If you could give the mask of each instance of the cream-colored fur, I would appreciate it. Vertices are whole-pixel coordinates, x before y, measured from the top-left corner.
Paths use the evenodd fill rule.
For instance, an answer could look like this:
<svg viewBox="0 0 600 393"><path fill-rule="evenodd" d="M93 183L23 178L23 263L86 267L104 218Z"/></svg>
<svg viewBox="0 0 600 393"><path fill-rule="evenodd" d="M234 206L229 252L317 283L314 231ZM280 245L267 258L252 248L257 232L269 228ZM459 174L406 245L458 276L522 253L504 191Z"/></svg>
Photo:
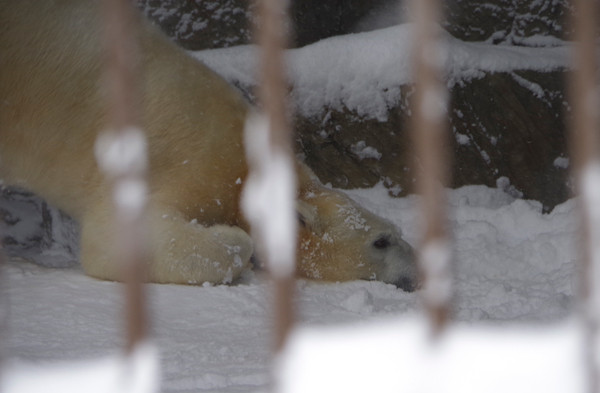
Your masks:
<svg viewBox="0 0 600 393"><path fill-rule="evenodd" d="M81 222L81 260L86 273L102 279L117 280L119 272L108 252L112 234L106 188L94 158L93 147L97 134L105 128L107 116L101 69L103 62L98 0L0 0L0 176L5 182L30 189ZM239 208L240 194L247 172L241 134L249 107L242 97L221 78L178 48L147 22L142 22L138 36L142 48L140 81L143 93L142 124L148 138L150 170L150 205L148 217L153 229L152 248L156 255L148 271L148 281L170 283L232 282L248 266L253 246ZM398 235L392 225L368 213L341 194L324 188L305 166L299 165L300 190L299 212L303 224L299 248L299 276L329 280L378 279L399 284L416 281L411 248Z"/></svg>

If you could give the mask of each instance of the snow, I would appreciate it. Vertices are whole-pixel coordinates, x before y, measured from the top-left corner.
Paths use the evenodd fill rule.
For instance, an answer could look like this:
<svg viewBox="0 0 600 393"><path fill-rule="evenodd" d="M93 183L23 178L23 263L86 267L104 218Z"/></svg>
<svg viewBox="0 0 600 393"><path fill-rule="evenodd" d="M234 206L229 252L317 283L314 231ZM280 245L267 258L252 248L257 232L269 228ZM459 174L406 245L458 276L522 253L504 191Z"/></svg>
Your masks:
<svg viewBox="0 0 600 393"><path fill-rule="evenodd" d="M386 121L388 110L400 99L400 86L412 81L412 63L411 58L413 26L409 23L375 31L328 38L308 46L286 51L289 70L288 76L292 86L291 96L298 110L305 116L321 114L327 108L341 109L345 107L364 117ZM482 76L482 71L499 72L512 72L516 70L532 70L549 71L569 66L569 45L565 44L549 47L519 47L478 42L462 42L445 33L445 70L450 84L463 80ZM193 52L192 55L202 61L232 83L248 88L255 85L254 78L257 62L255 46L241 46L237 47Z"/></svg>
<svg viewBox="0 0 600 393"><path fill-rule="evenodd" d="M140 129L136 127L125 127L122 132L112 131L107 131L100 134L95 144L94 151L97 160L102 170L111 176L118 176L130 173L144 173L148 165L147 160L147 144L144 132Z"/></svg>
<svg viewBox="0 0 600 393"><path fill-rule="evenodd" d="M416 317L406 317L372 324L338 328L304 328L295 332L284 356L279 364L281 393L322 392L434 393L441 392L482 393L531 392L582 393L587 390L583 373L581 327L572 321L545 328L512 328L476 327L458 323L433 342L425 319Z"/></svg>
<svg viewBox="0 0 600 393"><path fill-rule="evenodd" d="M359 160L362 160L370 158L374 159L379 160L381 159L382 155L377 149L371 146L367 146L365 141L359 141L351 146L351 151L357 156Z"/></svg>
<svg viewBox="0 0 600 393"><path fill-rule="evenodd" d="M569 168L570 164L570 162L569 158L565 157L557 157L553 162L553 164L556 168L565 169Z"/></svg>
<svg viewBox="0 0 600 393"><path fill-rule="evenodd" d="M139 217L146 205L148 192L146 183L143 178L148 166L146 137L143 131L136 127L126 127L121 132L107 131L100 134L94 147L94 152L99 166L109 178L116 181L113 188L113 198L120 215L124 214L128 217Z"/></svg>
<svg viewBox="0 0 600 393"><path fill-rule="evenodd" d="M442 88L441 86L428 86L423 92L422 102L420 106L420 114L424 120L429 124L442 121L447 113L448 103L449 99L447 90Z"/></svg>
<svg viewBox="0 0 600 393"><path fill-rule="evenodd" d="M539 334L564 331L566 335L548 350L566 351L573 334L572 329L559 327L573 315L576 286L575 274L577 222L575 199L559 205L550 214L543 214L540 203L516 199L502 190L477 185L447 191L451 208L450 221L454 242L454 318L462 323L455 332L467 346L471 332L477 332L487 341L486 330L478 330L482 323L504 328L518 336L522 325L526 332L534 326L551 326L540 330ZM153 324L152 335L161 354L162 392L246 392L266 390L270 372L271 287L259 273L248 272L240 285L200 287L152 284L148 286ZM4 310L5 319L1 353L9 363L40 363L90 358L111 355L123 344L121 286L116 283L99 281L85 276L79 268L49 269L13 259L2 266ZM311 329L321 326L394 319L408 329L419 330L412 321L420 311L419 294L404 292L390 285L379 282L320 283L300 280L297 285L297 304L300 324ZM370 210L389 219L401 228L407 241L415 245L419 222L417 197L391 198L382 184L374 188L350 191L349 195ZM364 357L366 364L386 364L387 358L373 351L373 358ZM563 363L569 366L564 373L574 369L570 351ZM532 343L528 348L543 347L543 341ZM577 383L577 374L572 374L572 382ZM404 386L399 376L395 382ZM499 329L495 336L504 337Z"/></svg>
<svg viewBox="0 0 600 393"><path fill-rule="evenodd" d="M458 132L454 132L455 138L458 144L463 145L467 145L470 143L470 139L468 135L462 134Z"/></svg>
<svg viewBox="0 0 600 393"><path fill-rule="evenodd" d="M259 272L247 272L239 285L200 286L148 285L152 322L152 340L160 350L161 392L243 392L268 390L272 364L276 363L282 372L281 386L290 391L318 381L301 376L326 371L329 377L341 375L332 391L346 391L341 386L384 392L392 384L397 390L423 382L423 391L441 391L440 386L456 386L457 391L582 391L578 325L572 321L575 307L578 221L575 199L569 200L545 215L539 202L514 199L508 179L494 189L472 185L448 192L453 261L453 318L457 321L437 347L427 341L418 293L406 293L382 282L319 283L300 280L296 286L299 327L286 356L277 362L270 358L272 288ZM6 370L16 373L2 383L35 366L35 374L23 374L31 380L41 375L36 366L103 357L115 360L123 344L122 287L118 283L98 281L84 275L79 266L51 269L12 258L1 266L2 277L0 313L3 328L0 349ZM304 48L288 51L293 98L303 114L317 114L325 108L345 106L360 115L385 120L388 108L399 99L399 86L410 81L410 24L377 31L327 39ZM566 44L550 48L524 48L460 42L446 36L448 48L445 63L450 83L479 76L482 71L511 72L522 69L549 70L568 66ZM419 224L418 197L392 198L382 184L372 188L347 192L357 202L401 228L408 243L416 244ZM244 87L252 86L256 60L252 46L198 52L194 54L231 81ZM306 364L302 357L306 353L313 364Z"/></svg>
<svg viewBox="0 0 600 393"><path fill-rule="evenodd" d="M545 95L543 88L543 87L538 84L529 81L525 79L514 73L511 73L511 75L516 82L523 87L527 89L535 96L540 99L544 97Z"/></svg>
<svg viewBox="0 0 600 393"><path fill-rule="evenodd" d="M130 356L117 355L95 360L72 362L67 362L44 367L31 365L16 367L10 366L3 370L3 377L0 383L3 392L13 393L36 392L74 392L81 391L84 386L87 393L151 393L158 392L158 380L160 374L157 349L149 343L144 343L136 348Z"/></svg>
<svg viewBox="0 0 600 393"><path fill-rule="evenodd" d="M296 179L291 154L286 154L270 145L270 137L274 131L271 127L265 115L251 114L247 120L244 132L244 143L249 164L249 174L243 191L241 204L244 214L251 226L255 243L265 248L258 251L264 256L270 272L278 278L285 278L293 276L295 269L296 240L297 236L296 189Z"/></svg>
<svg viewBox="0 0 600 393"><path fill-rule="evenodd" d="M451 255L451 248L446 239L439 239L439 238L422 245L420 250L419 261L423 274L427 279L422 288L422 297L425 305L438 309L450 303L452 292L451 274L450 269L452 256Z"/></svg>

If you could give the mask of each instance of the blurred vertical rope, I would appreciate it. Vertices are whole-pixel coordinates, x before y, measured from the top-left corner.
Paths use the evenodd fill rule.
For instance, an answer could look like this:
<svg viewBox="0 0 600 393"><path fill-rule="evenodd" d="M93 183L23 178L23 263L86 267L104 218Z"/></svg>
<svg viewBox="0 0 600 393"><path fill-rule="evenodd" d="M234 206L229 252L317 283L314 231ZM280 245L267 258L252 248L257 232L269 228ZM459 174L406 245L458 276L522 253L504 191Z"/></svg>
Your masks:
<svg viewBox="0 0 600 393"><path fill-rule="evenodd" d="M580 196L579 204L582 230L581 235L581 255L582 263L580 284L581 288L582 307L586 338L584 348L589 380L589 392L600 392L600 366L599 362L600 328L600 158L599 150L600 144L599 126L600 98L598 92L598 48L597 44L598 34L597 16L599 11L597 2L592 0L573 0L574 12L570 23L574 29L573 69L569 79L569 92L571 104L571 153L573 164L573 170Z"/></svg>
<svg viewBox="0 0 600 393"><path fill-rule="evenodd" d="M436 23L440 20L441 4L436 0L414 0L412 4L415 20L415 32L413 54L413 65L416 88L413 104L412 119L412 135L418 161L417 166L422 171L417 178L416 188L422 199L423 234L419 250L419 266L423 281L422 297L435 335L439 333L447 321L450 307L451 293L450 248L446 226L446 200L443 187L447 182L449 167L447 112L448 93L443 79L444 47L440 39L441 27Z"/></svg>
<svg viewBox="0 0 600 393"><path fill-rule="evenodd" d="M143 224L146 188L146 151L145 138L139 127L139 106L140 100L136 72L138 57L138 48L134 33L136 20L133 6L129 0L104 0L104 17L106 56L106 80L111 128L99 136L96 147L100 164L111 183L114 208L115 242L116 246L115 261L122 269L126 300L126 350L129 354L147 336L147 318L143 284L144 264L148 257L145 246Z"/></svg>
<svg viewBox="0 0 600 393"><path fill-rule="evenodd" d="M283 0L257 0L258 19L256 35L261 52L260 65L260 86L258 94L260 103L268 121L270 148L272 152L280 153L292 161L291 129L286 106L287 89L283 52L288 43L286 30L288 23L286 6L288 2ZM284 276L273 274L275 299L275 351L280 351L284 345L289 332L294 322L294 309L293 305L294 287L294 275ZM267 265L271 264L276 261L267 261Z"/></svg>

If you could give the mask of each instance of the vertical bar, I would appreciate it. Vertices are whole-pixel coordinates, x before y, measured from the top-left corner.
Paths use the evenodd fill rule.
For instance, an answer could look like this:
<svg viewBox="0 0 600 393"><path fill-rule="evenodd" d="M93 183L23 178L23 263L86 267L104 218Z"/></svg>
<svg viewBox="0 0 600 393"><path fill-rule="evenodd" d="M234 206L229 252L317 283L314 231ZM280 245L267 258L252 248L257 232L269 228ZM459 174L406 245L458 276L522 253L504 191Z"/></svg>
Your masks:
<svg viewBox="0 0 600 393"><path fill-rule="evenodd" d="M285 29L287 25L287 18L286 1L278 0L257 0L257 7L259 18L257 37L261 50L259 99L267 118L269 134L269 145L273 156L281 154L288 162L292 162L291 133L286 104L287 86L284 69L283 49L287 46L287 35ZM272 269L275 260L267 260L267 266L270 266L274 283L275 303L274 308L276 324L274 342L277 353L284 347L288 334L294 322L293 296L294 292L294 282L293 269L284 269L281 275L281 269ZM282 262L288 264L295 264L294 260ZM269 256L267 251L267 259L272 259L276 256Z"/></svg>
<svg viewBox="0 0 600 393"><path fill-rule="evenodd" d="M580 282L583 307L583 315L586 341L584 349L588 374L589 388L592 393L600 391L598 348L600 344L600 251L600 183L599 127L600 125L598 112L600 108L598 91L597 36L597 24L598 6L595 0L575 0L573 16L571 22L574 29L575 46L573 52L573 61L574 69L571 73L569 91L572 109L571 137L573 168L580 197L580 209L582 229L581 237L582 245L582 274Z"/></svg>
<svg viewBox="0 0 600 393"><path fill-rule="evenodd" d="M573 63L575 70L571 73L570 84L570 90L572 106L572 122L574 157L575 168L579 172L594 159L598 159L598 108L597 79L596 42L597 32L595 17L597 10L597 3L592 0L574 0L574 9L572 22L574 29L574 39L576 43L573 53Z"/></svg>
<svg viewBox="0 0 600 393"><path fill-rule="evenodd" d="M134 36L134 24L136 20L132 4L127 0L104 0L104 17L106 57L106 82L108 86L109 114L112 128L99 135L97 143L98 161L111 183L114 208L116 262L123 268L126 302L125 310L126 318L126 350L129 354L147 335L147 320L142 280L144 269L144 263L148 256L145 248L143 219L146 200L146 179L147 159L145 136L139 128L139 100L135 74L138 57L138 48Z"/></svg>
<svg viewBox="0 0 600 393"><path fill-rule="evenodd" d="M447 321L450 307L451 294L450 249L446 227L446 202L443 187L448 176L447 98L448 94L442 77L444 57L438 22L441 8L438 0L413 0L412 5L415 18L414 67L416 90L413 103L412 130L417 159L417 165L421 170L416 185L418 193L422 196L423 235L419 251L419 266L423 281L422 296L434 335L440 332Z"/></svg>

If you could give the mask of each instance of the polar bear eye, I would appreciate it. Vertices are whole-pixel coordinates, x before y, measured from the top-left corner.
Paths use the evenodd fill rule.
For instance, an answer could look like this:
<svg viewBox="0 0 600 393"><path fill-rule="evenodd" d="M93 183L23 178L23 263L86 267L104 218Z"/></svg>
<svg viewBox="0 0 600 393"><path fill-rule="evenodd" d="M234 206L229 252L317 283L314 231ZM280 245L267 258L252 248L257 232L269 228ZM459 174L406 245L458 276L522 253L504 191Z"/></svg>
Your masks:
<svg viewBox="0 0 600 393"><path fill-rule="evenodd" d="M378 249L384 249L389 247L390 245L390 241L388 237L386 236L382 236L378 238L373 242L373 246Z"/></svg>

